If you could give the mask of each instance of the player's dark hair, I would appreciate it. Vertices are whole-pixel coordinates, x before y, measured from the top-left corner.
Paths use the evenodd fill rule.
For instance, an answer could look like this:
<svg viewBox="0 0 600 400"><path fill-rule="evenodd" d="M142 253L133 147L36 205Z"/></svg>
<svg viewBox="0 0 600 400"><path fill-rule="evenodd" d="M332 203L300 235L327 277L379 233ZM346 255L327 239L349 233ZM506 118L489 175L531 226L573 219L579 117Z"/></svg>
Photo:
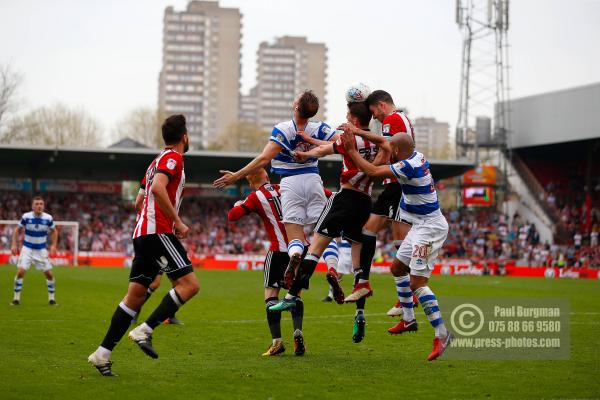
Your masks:
<svg viewBox="0 0 600 400"><path fill-rule="evenodd" d="M389 104L394 104L392 97L388 92L381 90L375 90L368 96L365 102L366 102L367 106L370 106L375 104L379 102L383 102Z"/></svg>
<svg viewBox="0 0 600 400"><path fill-rule="evenodd" d="M347 105L350 115L358 119L361 127L368 126L369 123L372 117L371 111L365 102L349 102Z"/></svg>
<svg viewBox="0 0 600 400"><path fill-rule="evenodd" d="M176 144L180 142L183 136L187 132L186 121L185 115L180 114L169 116L164 122L162 126L162 136L165 144L170 145Z"/></svg>
<svg viewBox="0 0 600 400"><path fill-rule="evenodd" d="M311 90L307 90L303 92L298 101L298 111L300 118L307 119L311 118L318 112L319 106L319 99Z"/></svg>
<svg viewBox="0 0 600 400"><path fill-rule="evenodd" d="M32 199L32 202L37 201L39 200L44 201L43 197L42 197L38 195L36 197L35 195Z"/></svg>

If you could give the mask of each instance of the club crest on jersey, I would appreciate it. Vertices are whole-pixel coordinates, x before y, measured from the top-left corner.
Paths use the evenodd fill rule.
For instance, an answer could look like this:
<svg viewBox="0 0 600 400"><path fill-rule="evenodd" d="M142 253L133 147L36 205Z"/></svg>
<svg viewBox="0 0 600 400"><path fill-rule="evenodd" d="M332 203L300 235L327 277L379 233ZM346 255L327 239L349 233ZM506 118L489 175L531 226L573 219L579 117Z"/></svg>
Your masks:
<svg viewBox="0 0 600 400"><path fill-rule="evenodd" d="M171 170L172 170L176 167L177 163L176 160L172 159L168 159L167 164L167 168Z"/></svg>
<svg viewBox="0 0 600 400"><path fill-rule="evenodd" d="M384 124L382 127L382 132L385 133L389 133L390 131L390 124Z"/></svg>

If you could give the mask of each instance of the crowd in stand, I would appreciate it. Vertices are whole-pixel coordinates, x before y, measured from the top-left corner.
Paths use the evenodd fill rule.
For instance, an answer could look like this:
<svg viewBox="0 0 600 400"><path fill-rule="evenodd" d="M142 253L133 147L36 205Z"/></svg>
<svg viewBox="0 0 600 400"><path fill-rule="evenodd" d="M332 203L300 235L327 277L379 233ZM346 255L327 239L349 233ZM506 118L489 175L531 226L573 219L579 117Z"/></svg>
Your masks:
<svg viewBox="0 0 600 400"><path fill-rule="evenodd" d="M480 262L484 260L503 263L513 260L519 265L563 267L567 266L576 267L586 266L600 268L600 248L597 242L597 233L595 234L596 242L593 242L594 234L587 235L585 239L581 234L579 242L570 242L564 245L552 244L540 241L540 236L534 224L524 220L516 213L510 221L508 216L501 213L486 211L476 211L463 209L450 211L447 216L450 227L448 239L444 248L443 257L449 257L468 258L475 262Z"/></svg>
<svg viewBox="0 0 600 400"><path fill-rule="evenodd" d="M235 200L223 199L209 199L196 197L185 200L181 207L184 222L191 228L191 233L185 242L187 249L195 254L205 256L212 256L216 254L265 254L270 244L268 237L262 226L260 219L255 215L247 216L234 224L228 223L227 214Z"/></svg>
<svg viewBox="0 0 600 400"><path fill-rule="evenodd" d="M74 221L79 222L79 251L88 251L121 252L128 250L130 244L131 230L130 226L135 222L135 214L133 210L133 205L122 201L120 195L114 194L105 194L53 193L44 195L47 212L53 215L54 221ZM0 219L7 220L19 220L24 212L29 211L30 195L19 192L8 192L0 195ZM75 230L67 227L59 227L59 250L73 251ZM0 226L0 239L3 248L10 247L10 236L13 230L14 226Z"/></svg>
<svg viewBox="0 0 600 400"><path fill-rule="evenodd" d="M120 194L99 194L53 193L44 195L46 202L46 211L53 215L55 221L79 221L79 251L108 252L124 252L132 254L131 235L135 225L136 215L132 201L123 201ZM229 224L227 220L227 212L236 199L216 199L185 196L181 208L183 221L192 229L184 243L189 252L202 256L210 256L216 254L263 254L269 243L266 234L260 225L260 220L255 216L249 216L234 224ZM29 211L30 195L19 192L7 192L0 195L0 220L18 220L24 212ZM59 227L59 250L73 251L74 229ZM14 226L0 224L0 247L6 249L10 248L11 237Z"/></svg>
<svg viewBox="0 0 600 400"><path fill-rule="evenodd" d="M509 216L490 210L472 210L464 208L445 212L449 225L449 234L441 256L442 259L467 259L476 263L484 261L503 262L514 259L519 265L558 266L587 266L600 268L600 247L597 242L600 229L600 216L597 212L593 214L593 227L590 234L578 231L574 233L572 242L565 246L553 245L541 242L535 225L522 219L519 215ZM79 251L132 253L130 237L135 223L136 214L131 201L123 201L120 194L91 194L64 193L45 195L47 210L57 220L79 222ZM191 233L184 243L189 252L199 257L221 254L264 254L270 244L259 219L255 216L246 217L234 224L227 222L227 212L236 199L186 197L181 208L183 220L191 229ZM28 208L30 195L17 192L0 193L0 219L17 221ZM376 261L390 261L396 253L389 229L379 233ZM72 251L74 229L60 228L59 249ZM13 227L0 224L0 248L8 250Z"/></svg>
<svg viewBox="0 0 600 400"><path fill-rule="evenodd" d="M545 200L558 214L562 223L572 237L577 233L590 233L599 230L598 221L600 221L600 180L592 183L592 190L588 191L586 186L581 191L581 182L577 181L572 181L567 184L561 184L553 181L548 183L545 187L545 193L543 193Z"/></svg>
<svg viewBox="0 0 600 400"><path fill-rule="evenodd" d="M561 265L565 263L569 265L583 265L590 264L596 267L600 267L600 248L599 244L600 226L600 180L596 177L592 182L590 191L587 186L581 186L581 180L572 179L568 182L548 182L545 187L544 199L556 213L560 223L566 231L568 246L565 253L554 259Z"/></svg>

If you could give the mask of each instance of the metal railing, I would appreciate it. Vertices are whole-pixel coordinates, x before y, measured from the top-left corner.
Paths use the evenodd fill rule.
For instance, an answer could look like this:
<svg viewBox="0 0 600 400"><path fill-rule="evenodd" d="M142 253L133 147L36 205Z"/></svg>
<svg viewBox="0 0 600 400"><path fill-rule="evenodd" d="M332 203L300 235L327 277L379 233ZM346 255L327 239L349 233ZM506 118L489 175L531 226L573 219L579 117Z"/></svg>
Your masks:
<svg viewBox="0 0 600 400"><path fill-rule="evenodd" d="M548 194L545 189L540 183L527 165L514 151L512 154L511 163L514 169L519 175L526 185L531 194L545 214L547 218L553 225L554 238L556 243L564 243L568 238L568 234L567 229L561 218L560 214L557 209L553 207L547 202Z"/></svg>

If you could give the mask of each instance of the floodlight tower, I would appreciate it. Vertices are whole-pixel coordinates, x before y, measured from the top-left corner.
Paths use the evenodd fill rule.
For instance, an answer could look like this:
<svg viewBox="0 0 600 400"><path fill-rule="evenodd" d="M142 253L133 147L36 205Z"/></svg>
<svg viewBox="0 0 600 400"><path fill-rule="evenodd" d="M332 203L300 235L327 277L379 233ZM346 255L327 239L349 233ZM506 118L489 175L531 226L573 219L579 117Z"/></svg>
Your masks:
<svg viewBox="0 0 600 400"><path fill-rule="evenodd" d="M489 148L506 149L508 126L508 102L509 98L508 67L508 52L507 33L509 26L509 0L456 0L456 21L463 35L463 44L459 114L456 130L456 150L459 157L473 156L476 163L480 162L479 148ZM473 123L477 117L477 124Z"/></svg>

